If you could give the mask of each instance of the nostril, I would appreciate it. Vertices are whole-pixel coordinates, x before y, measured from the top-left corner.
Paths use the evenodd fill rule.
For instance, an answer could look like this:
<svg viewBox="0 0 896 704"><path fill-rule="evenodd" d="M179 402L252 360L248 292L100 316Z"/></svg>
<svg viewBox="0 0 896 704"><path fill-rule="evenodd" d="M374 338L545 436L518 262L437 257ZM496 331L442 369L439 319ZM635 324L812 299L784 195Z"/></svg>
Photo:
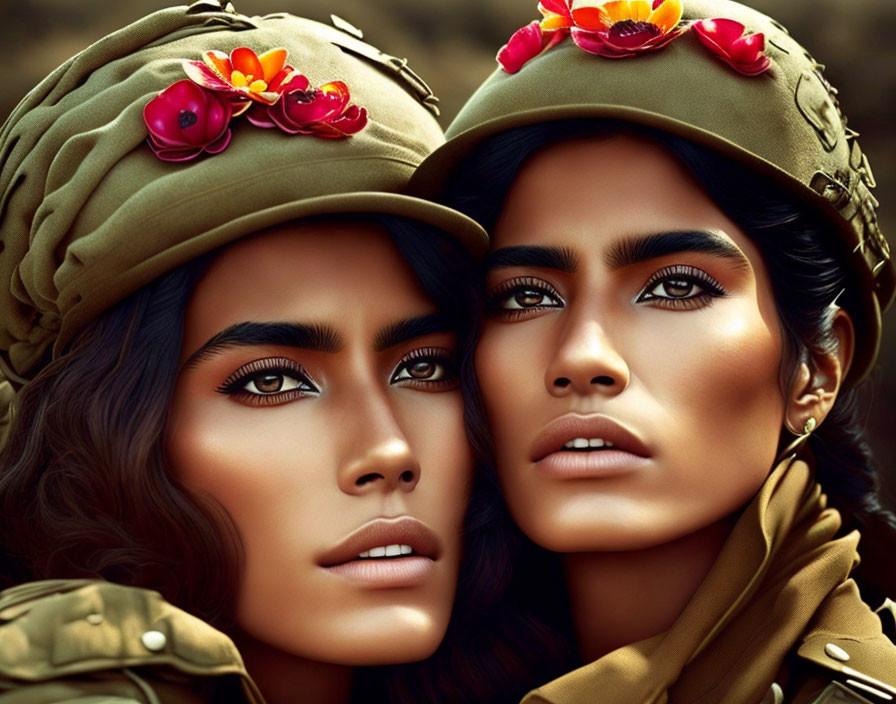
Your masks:
<svg viewBox="0 0 896 704"><path fill-rule="evenodd" d="M383 478L382 475L375 473L369 473L362 476L356 480L355 484L358 486L362 486L374 481L379 478Z"/></svg>
<svg viewBox="0 0 896 704"><path fill-rule="evenodd" d="M611 386L615 383L612 377L608 376L599 376L592 378L591 383L601 385L607 386Z"/></svg>
<svg viewBox="0 0 896 704"><path fill-rule="evenodd" d="M560 377L555 380L554 385L563 388L567 387L571 384L571 380L564 377Z"/></svg>
<svg viewBox="0 0 896 704"><path fill-rule="evenodd" d="M414 481L415 477L414 473L410 470L406 470L400 475L399 480L404 483L410 483Z"/></svg>

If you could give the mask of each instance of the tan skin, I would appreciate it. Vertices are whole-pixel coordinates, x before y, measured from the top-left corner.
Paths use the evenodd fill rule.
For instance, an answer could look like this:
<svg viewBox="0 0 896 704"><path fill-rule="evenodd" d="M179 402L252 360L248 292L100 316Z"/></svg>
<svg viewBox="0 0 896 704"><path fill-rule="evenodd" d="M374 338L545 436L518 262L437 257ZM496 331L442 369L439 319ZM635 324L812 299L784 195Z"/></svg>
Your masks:
<svg viewBox="0 0 896 704"><path fill-rule="evenodd" d="M476 355L476 367L496 445L497 468L509 509L521 529L538 545L563 554L570 599L582 659L590 662L613 649L668 630L695 592L728 535L734 517L762 485L778 454L782 425L800 429L810 415L820 422L831 408L850 357L852 330L847 314L838 311L833 325L841 343L836 354L820 355L798 368L792 387L782 393L778 377L784 347L768 273L754 244L710 199L678 161L662 147L635 135L619 134L609 139L562 141L537 152L524 165L511 188L495 231L487 283L490 311Z"/></svg>
<svg viewBox="0 0 896 704"><path fill-rule="evenodd" d="M216 500L234 520L246 555L235 618L240 631L236 641L250 671L270 703L292 702L347 702L353 666L410 662L430 656L444 636L453 601L461 549L460 533L474 463L463 430L461 398L453 363L457 335L430 316L438 312L382 227L359 223L312 223L284 226L249 237L222 250L195 289L187 308L182 349L182 364L167 424L167 451L175 474L190 491ZM371 544L413 543L414 555L373 562L358 557ZM386 530L382 535L355 545L341 567L331 567L326 556L372 525ZM429 539L414 538L415 522L406 536L389 533L412 519L429 528ZM285 336L272 336L270 324L284 324ZM227 345L211 342L229 329Z"/></svg>

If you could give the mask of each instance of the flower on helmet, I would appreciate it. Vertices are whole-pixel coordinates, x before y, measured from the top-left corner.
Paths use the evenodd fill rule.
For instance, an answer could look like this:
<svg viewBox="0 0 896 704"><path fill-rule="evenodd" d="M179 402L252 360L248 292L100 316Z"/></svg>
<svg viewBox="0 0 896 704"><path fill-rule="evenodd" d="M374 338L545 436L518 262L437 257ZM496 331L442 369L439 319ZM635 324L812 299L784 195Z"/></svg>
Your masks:
<svg viewBox="0 0 896 704"><path fill-rule="evenodd" d="M682 29L679 25L683 10L681 0L655 0L652 4L647 0L611 0L600 5L577 8L571 12L573 26L570 31L575 44L587 52L610 58L624 58L661 48L680 35Z"/></svg>
<svg viewBox="0 0 896 704"><path fill-rule="evenodd" d="M230 120L245 113L253 125L266 128L276 127L291 135L300 134L332 139L348 137L363 129L367 122L367 109L350 104L350 91L344 82L334 81L315 88L308 79L286 63L286 49L274 49L259 56L248 47L233 49L229 56L219 51L203 52L203 61L184 61L183 66L189 78L177 82L162 91L144 107L144 121L149 132L148 142L154 153L164 161L188 161L203 153L216 154L228 145L231 139Z"/></svg>
<svg viewBox="0 0 896 704"><path fill-rule="evenodd" d="M281 87L294 74L294 69L286 64L287 54L286 49L273 49L259 56L251 49L244 47L233 49L229 55L217 50L207 51L202 54L202 61L183 61L183 67L189 78L199 85L205 88L230 94L231 98L240 105L243 111L251 105L250 101L271 105L277 102L282 92Z"/></svg>
<svg viewBox="0 0 896 704"><path fill-rule="evenodd" d="M168 87L146 105L143 114L149 133L148 144L159 159L174 162L190 160L204 152L215 154L226 148L231 138L230 122L232 115L231 101L223 94L206 90L186 78Z"/></svg>
<svg viewBox="0 0 896 704"><path fill-rule="evenodd" d="M348 87L341 81L330 82L317 88L313 87L305 76L296 75L285 85L281 99L272 106L255 105L246 116L253 125L266 128L276 127L289 134L304 134L327 138L344 138L361 130L367 124L367 110L356 105L349 105L351 97Z"/></svg>
<svg viewBox="0 0 896 704"><path fill-rule="evenodd" d="M499 51L496 58L506 73L516 73L530 60L553 46L564 39L569 32L564 30L544 31L537 20L517 31Z"/></svg>
<svg viewBox="0 0 896 704"><path fill-rule="evenodd" d="M746 34L744 25L734 20L718 18L701 20L693 24L692 28L701 43L720 59L742 74L749 76L759 75L770 67L770 58L764 54L765 38L763 33Z"/></svg>
<svg viewBox="0 0 896 704"><path fill-rule="evenodd" d="M680 24L683 9L681 0L633 0L617 0L573 8L573 0L541 0L538 7L543 19L529 24L516 32L498 54L497 59L507 73L516 73L527 62L571 35L577 46L590 53L611 58L629 57L644 52L659 49L678 36L685 29Z"/></svg>

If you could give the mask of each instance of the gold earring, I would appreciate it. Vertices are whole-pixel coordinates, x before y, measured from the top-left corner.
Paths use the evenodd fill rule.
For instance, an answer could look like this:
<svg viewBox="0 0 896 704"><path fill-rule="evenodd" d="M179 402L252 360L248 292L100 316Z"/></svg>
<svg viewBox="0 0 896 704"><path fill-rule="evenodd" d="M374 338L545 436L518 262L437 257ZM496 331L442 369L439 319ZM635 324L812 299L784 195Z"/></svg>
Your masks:
<svg viewBox="0 0 896 704"><path fill-rule="evenodd" d="M814 431L817 426L817 420L811 415L806 421L803 428L803 434L807 435Z"/></svg>

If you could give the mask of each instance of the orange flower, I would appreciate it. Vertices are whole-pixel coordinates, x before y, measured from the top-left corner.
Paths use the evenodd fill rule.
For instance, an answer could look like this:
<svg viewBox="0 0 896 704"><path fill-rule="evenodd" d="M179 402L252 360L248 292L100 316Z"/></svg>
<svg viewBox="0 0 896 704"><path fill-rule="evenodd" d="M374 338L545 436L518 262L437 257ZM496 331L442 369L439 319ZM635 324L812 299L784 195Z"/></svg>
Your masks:
<svg viewBox="0 0 896 704"><path fill-rule="evenodd" d="M660 48L682 33L679 24L683 10L681 0L655 0L652 4L647 0L613 0L594 6L586 6L571 10L572 27L571 32L573 40L580 48L591 53L611 58L623 58Z"/></svg>
<svg viewBox="0 0 896 704"><path fill-rule="evenodd" d="M571 5L571 0L540 0L538 8L543 16L543 18L539 24L542 31L547 32L562 30L569 30L573 25Z"/></svg>
<svg viewBox="0 0 896 704"><path fill-rule="evenodd" d="M204 52L202 56L203 61L185 61L183 65L188 76L196 83L208 89L230 93L234 102L243 103L241 112L249 107L251 100L267 105L275 105L282 92L282 87L293 74L294 69L286 64L287 54L286 49L273 49L259 56L251 49L243 47L232 50L229 56L221 51L213 50Z"/></svg>

